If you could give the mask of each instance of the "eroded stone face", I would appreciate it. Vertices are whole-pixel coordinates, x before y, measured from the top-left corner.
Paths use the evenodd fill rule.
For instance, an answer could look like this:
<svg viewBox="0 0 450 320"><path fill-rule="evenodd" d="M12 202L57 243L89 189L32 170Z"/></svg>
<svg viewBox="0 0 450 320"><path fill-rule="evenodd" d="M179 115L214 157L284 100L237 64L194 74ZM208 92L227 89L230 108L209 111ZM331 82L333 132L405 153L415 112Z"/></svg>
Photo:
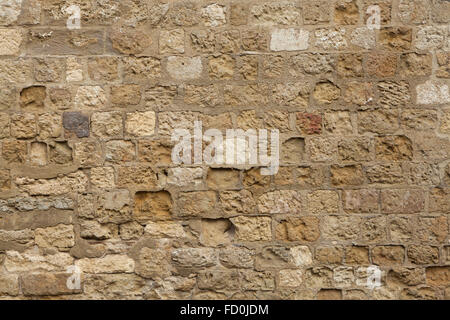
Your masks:
<svg viewBox="0 0 450 320"><path fill-rule="evenodd" d="M449 270L450 256L450 109L449 0L292 0L272 1L2 0L0 4L0 299L250 299L448 299L450 295ZM279 130L279 167L275 175L264 175L259 165L175 163L172 152L179 142L171 136L178 129L194 134L194 121L201 121L204 132L226 135L228 129ZM369 290L370 267L381 269L381 286ZM200 151L211 151L211 141L196 142L191 135L185 142ZM80 29L72 29L70 6L80 7ZM66 282L79 267L82 287L70 289ZM379 26L374 12L380 9Z"/></svg>
<svg viewBox="0 0 450 320"><path fill-rule="evenodd" d="M293 51L306 50L309 45L309 32L305 30L299 29L278 29L273 31L271 37L271 42L270 47L272 51Z"/></svg>
<svg viewBox="0 0 450 320"><path fill-rule="evenodd" d="M170 56L167 61L167 70L169 74L173 79L188 80L196 79L200 77L202 73L203 69L201 58L199 57L186 58L178 56Z"/></svg>

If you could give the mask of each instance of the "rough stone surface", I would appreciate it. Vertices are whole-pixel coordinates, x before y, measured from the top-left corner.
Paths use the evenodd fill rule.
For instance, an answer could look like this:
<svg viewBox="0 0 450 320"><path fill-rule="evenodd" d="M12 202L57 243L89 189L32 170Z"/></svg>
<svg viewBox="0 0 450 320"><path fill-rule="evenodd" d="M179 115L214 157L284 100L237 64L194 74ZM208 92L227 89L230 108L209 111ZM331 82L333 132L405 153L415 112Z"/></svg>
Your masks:
<svg viewBox="0 0 450 320"><path fill-rule="evenodd" d="M7 29L1 28L0 31L0 43L1 47L0 52L0 56L16 55L19 53L21 44L23 39L22 38L22 34L20 30L21 29Z"/></svg>
<svg viewBox="0 0 450 320"><path fill-rule="evenodd" d="M293 51L306 50L309 45L309 32L305 30L299 29L278 29L272 32L271 37L270 49L273 51Z"/></svg>
<svg viewBox="0 0 450 320"><path fill-rule="evenodd" d="M192 57L192 58L176 56L169 56L167 62L167 71L173 79L182 80L190 80L198 78L201 76L203 68L202 66L202 62L200 57Z"/></svg>
<svg viewBox="0 0 450 320"><path fill-rule="evenodd" d="M450 228L450 28L449 0L328 0L233 1L1 0L0 5L0 299L250 299L449 299ZM232 151L227 129L239 129L249 136L253 129L260 135L256 163L206 163L207 151L218 158ZM265 176L263 129L279 131L279 141L267 139L276 173ZM184 164L172 160L173 148L182 146L172 135L177 128L185 132ZM81 30L66 27L71 4L81 8ZM71 265L82 269L81 289L67 288ZM381 287L368 288L369 266L381 268ZM371 24L373 6L380 8L380 27ZM193 139L201 120L203 140ZM250 150L238 154L252 156Z"/></svg>

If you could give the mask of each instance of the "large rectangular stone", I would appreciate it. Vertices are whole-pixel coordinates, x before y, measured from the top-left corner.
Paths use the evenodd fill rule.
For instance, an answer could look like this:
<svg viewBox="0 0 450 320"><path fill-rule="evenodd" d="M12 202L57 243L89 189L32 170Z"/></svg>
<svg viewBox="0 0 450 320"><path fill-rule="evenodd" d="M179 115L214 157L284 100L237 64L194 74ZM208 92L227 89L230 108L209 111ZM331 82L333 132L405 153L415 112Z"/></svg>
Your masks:
<svg viewBox="0 0 450 320"><path fill-rule="evenodd" d="M72 277L72 274L66 273L42 273L40 274L27 274L21 276L21 284L22 290L24 295L29 296L52 296L68 294L75 294L81 292L81 285L79 289L70 289L68 283L69 278Z"/></svg>
<svg viewBox="0 0 450 320"><path fill-rule="evenodd" d="M45 55L49 54L54 55L97 55L103 53L104 40L103 39L103 31L96 30L78 31L47 29L34 29L29 32L26 45L28 53L34 55Z"/></svg>
<svg viewBox="0 0 450 320"><path fill-rule="evenodd" d="M306 50L309 46L309 31L298 29L288 28L290 29L276 29L272 32L270 46L271 51L289 51Z"/></svg>
<svg viewBox="0 0 450 320"><path fill-rule="evenodd" d="M19 54L20 50L20 47L22 43L22 33L20 30L14 29L0 29L0 56L5 55L15 55Z"/></svg>

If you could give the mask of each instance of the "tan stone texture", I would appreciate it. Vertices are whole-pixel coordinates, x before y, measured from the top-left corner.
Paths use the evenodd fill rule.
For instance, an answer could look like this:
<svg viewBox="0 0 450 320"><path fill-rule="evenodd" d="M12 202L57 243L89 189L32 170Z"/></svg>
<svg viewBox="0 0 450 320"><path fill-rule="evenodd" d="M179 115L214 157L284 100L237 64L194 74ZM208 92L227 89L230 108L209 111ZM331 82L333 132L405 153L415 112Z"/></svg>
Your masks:
<svg viewBox="0 0 450 320"><path fill-rule="evenodd" d="M229 1L59 0L1 0L0 5L0 299L307 299L330 300L355 299L450 299L450 1L440 0L233 0ZM202 121L203 131L226 134L227 129L279 130L279 166L273 175L264 175L261 160L257 164L195 163L177 163L171 153L178 144L171 136L177 128L193 133L196 121ZM71 4L80 7L80 28L71 30L68 9ZM371 268L381 268L381 286L374 289L367 285ZM72 267L81 270L81 287L74 289L67 285ZM380 27L368 24L373 6L380 8ZM212 151L212 139L194 145L199 151ZM184 157L196 154L188 148Z"/></svg>

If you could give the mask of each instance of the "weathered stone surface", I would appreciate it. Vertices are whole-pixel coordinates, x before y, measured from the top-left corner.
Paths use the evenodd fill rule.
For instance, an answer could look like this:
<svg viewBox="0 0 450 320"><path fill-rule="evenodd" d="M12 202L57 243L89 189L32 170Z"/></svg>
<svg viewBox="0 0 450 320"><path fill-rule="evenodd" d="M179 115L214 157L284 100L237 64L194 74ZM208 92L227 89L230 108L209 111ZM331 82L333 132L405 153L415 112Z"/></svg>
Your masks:
<svg viewBox="0 0 450 320"><path fill-rule="evenodd" d="M419 24L426 23L428 19L427 15L428 9L427 2L422 0L413 0L415 1L407 0L400 0L399 5L399 10L398 15L400 19L403 23L410 23Z"/></svg>
<svg viewBox="0 0 450 320"><path fill-rule="evenodd" d="M107 161L116 162L114 163L128 162L134 160L136 155L135 146L132 141L120 140L113 140L107 142L105 148L106 148L105 153L105 158Z"/></svg>
<svg viewBox="0 0 450 320"><path fill-rule="evenodd" d="M219 196L219 200L222 208L227 216L232 216L242 214L247 214L255 212L256 207L256 203L251 192L246 190L240 191L228 191L220 192Z"/></svg>
<svg viewBox="0 0 450 320"><path fill-rule="evenodd" d="M145 136L149 136L154 134L156 121L155 112L151 111L147 111L145 112L141 112L129 113L126 115L125 126L126 133L130 135L140 137Z"/></svg>
<svg viewBox="0 0 450 320"><path fill-rule="evenodd" d="M347 78L348 77L359 77L363 75L363 56L360 54L343 54L339 56L336 67L339 76ZM369 63L368 66L372 66Z"/></svg>
<svg viewBox="0 0 450 320"><path fill-rule="evenodd" d="M171 256L172 261L178 266L183 267L197 268L201 268L210 267L216 265L218 260L217 251L213 249L209 248L185 248L183 249L176 249L172 251Z"/></svg>
<svg viewBox="0 0 450 320"><path fill-rule="evenodd" d="M380 30L380 42L383 47L389 50L398 51L403 50L407 50L411 48L412 36L412 29L407 27L385 27Z"/></svg>
<svg viewBox="0 0 450 320"><path fill-rule="evenodd" d="M333 29L327 29L323 28L315 30L315 38L316 40L315 44L318 49L325 50L340 50L345 49L348 45L346 38L346 30L340 27Z"/></svg>
<svg viewBox="0 0 450 320"><path fill-rule="evenodd" d="M74 242L75 237L73 227L74 226L62 225L57 225L59 226L42 229L36 229L35 234L35 240L37 245L42 248L56 248L60 250L67 250L75 245L75 240Z"/></svg>
<svg viewBox="0 0 450 320"><path fill-rule="evenodd" d="M238 241L268 241L272 239L271 218L267 217L249 217L239 216L241 217L232 218L231 220L236 230L235 239Z"/></svg>
<svg viewBox="0 0 450 320"><path fill-rule="evenodd" d="M81 293L81 289L70 289L67 284L71 275L70 273L41 273L35 274L22 275L20 280L23 293L26 296L54 296L72 294Z"/></svg>
<svg viewBox="0 0 450 320"><path fill-rule="evenodd" d="M98 86L83 86L79 87L75 96L75 103L78 108L83 109L83 108L88 109L92 108L97 109L103 108L107 100L105 91L102 87Z"/></svg>
<svg viewBox="0 0 450 320"><path fill-rule="evenodd" d="M100 138L115 137L119 137L123 135L123 129L122 112L97 112L92 115L91 120L91 128L93 135Z"/></svg>
<svg viewBox="0 0 450 320"><path fill-rule="evenodd" d="M313 214L330 213L337 213L339 209L338 210L338 206L339 199L338 194L334 191L323 190L320 190L309 193L307 198L309 206L309 212Z"/></svg>
<svg viewBox="0 0 450 320"><path fill-rule="evenodd" d="M342 1L338 1L335 5L335 9L334 18L335 23L343 25L353 25L358 23L359 17L359 10L357 2L355 0L351 1L346 0Z"/></svg>
<svg viewBox="0 0 450 320"><path fill-rule="evenodd" d="M424 209L425 205L425 201L423 193L421 190L383 190L381 193L381 210L385 213L413 213L420 212Z"/></svg>
<svg viewBox="0 0 450 320"><path fill-rule="evenodd" d="M118 168L117 183L118 186L125 187L133 185L139 186L142 188L157 187L158 183L156 174L152 168L148 166L126 166Z"/></svg>
<svg viewBox="0 0 450 320"><path fill-rule="evenodd" d="M307 141L307 150L309 151L310 159L314 162L319 162L330 161L334 159L336 155L337 147L337 142L334 138L322 137L318 137L316 138L312 138Z"/></svg>
<svg viewBox="0 0 450 320"><path fill-rule="evenodd" d="M334 240L342 240L340 241L349 240L353 240L357 238L359 233L359 227L360 219L359 217L335 216L326 216L324 220L322 225L323 231L322 235L325 239Z"/></svg>
<svg viewBox="0 0 450 320"><path fill-rule="evenodd" d="M26 142L18 140L4 140L2 144L2 158L8 163L24 163L26 159L27 155L27 146Z"/></svg>
<svg viewBox="0 0 450 320"><path fill-rule="evenodd" d="M329 104L333 102L339 98L341 93L341 92L340 88L333 83L329 81L325 81L327 82L321 82L317 83L315 88L314 90L313 97L321 104Z"/></svg>
<svg viewBox="0 0 450 320"><path fill-rule="evenodd" d="M144 230L145 234L153 238L184 238L186 235L183 228L180 224L171 222L151 222L147 222Z"/></svg>
<svg viewBox="0 0 450 320"><path fill-rule="evenodd" d="M233 57L226 55L221 55L217 57L213 57L209 59L208 70L209 74L211 78L222 79L232 79L234 74L234 70L236 63Z"/></svg>
<svg viewBox="0 0 450 320"><path fill-rule="evenodd" d="M302 203L300 194L298 192L290 190L282 190L264 194L260 196L257 202L259 212L265 214L274 214L278 213L291 214L297 214L301 213L302 209Z"/></svg>
<svg viewBox="0 0 450 320"><path fill-rule="evenodd" d="M11 115L10 119L11 123L10 124L10 128L11 136L17 138L33 138L37 133L37 123L36 118L34 114L26 113L19 113Z"/></svg>
<svg viewBox="0 0 450 320"><path fill-rule="evenodd" d="M0 28L0 56L11 55L15 55L19 54L21 44L23 40L22 36L22 32L18 29L8 29Z"/></svg>
<svg viewBox="0 0 450 320"><path fill-rule="evenodd" d="M0 5L0 298L5 299L177 299L243 299L247 300L302 299L408 300L450 298L448 275L450 223L450 57L449 0L309 0L254 1L28 0L1 0ZM204 155L192 163L173 152L180 142L173 134L177 128L189 132L191 145L210 153L212 139L198 139L200 135L227 134L228 129L257 130L259 141L256 164L211 163ZM270 150L276 173L263 176L264 130L279 131L278 151ZM370 288L370 265L381 269L381 287ZM73 291L66 285L81 266L81 288ZM196 121L202 122L202 132L194 132ZM80 28L75 14L80 9ZM251 156L248 149L239 158Z"/></svg>
<svg viewBox="0 0 450 320"><path fill-rule="evenodd" d="M345 261L347 264L354 265L368 265L369 263L369 251L368 247L356 246L351 246L346 248L345 253Z"/></svg>
<svg viewBox="0 0 450 320"><path fill-rule="evenodd" d="M277 224L275 232L277 240L288 241L294 241L313 242L317 240L320 235L319 222L318 218L314 217L304 217L300 218L288 218L281 221Z"/></svg>
<svg viewBox="0 0 450 320"><path fill-rule="evenodd" d="M215 85L203 86L192 85L188 85L185 89L185 96L184 100L187 104L194 105L201 105L205 107L213 107L219 105L221 101L219 91L219 87Z"/></svg>
<svg viewBox="0 0 450 320"><path fill-rule="evenodd" d="M275 289L275 278L272 272L257 272L248 270L250 271L240 271L241 279L241 283L242 287L246 290L256 290L269 291Z"/></svg>
<svg viewBox="0 0 450 320"><path fill-rule="evenodd" d="M161 73L161 63L159 59L151 57L133 57L128 56L123 58L124 78L127 82L130 81L143 81L148 78L153 78L151 79L159 78Z"/></svg>
<svg viewBox="0 0 450 320"><path fill-rule="evenodd" d="M440 78L450 78L450 55L448 52L440 51L436 53L436 55L437 61L439 66L436 72L437 77Z"/></svg>
<svg viewBox="0 0 450 320"><path fill-rule="evenodd" d="M398 112L394 110L386 110L378 109L380 110L366 111L362 112L358 114L358 118L359 130L361 133L370 132L382 134L391 133L395 132L398 127Z"/></svg>
<svg viewBox="0 0 450 320"><path fill-rule="evenodd" d="M21 178L16 178L15 183L28 192L32 195L59 195L68 193L73 192L85 192L87 188L88 180L86 176L81 170L77 172L68 174L68 175L52 179L34 179L25 177Z"/></svg>
<svg viewBox="0 0 450 320"><path fill-rule="evenodd" d="M216 194L211 191L207 191L203 192L201 191L199 192L194 192L182 193L179 198L178 203L179 208L180 208L179 212L181 216L192 216L203 217L207 218L217 216L214 211L216 203Z"/></svg>
<svg viewBox="0 0 450 320"><path fill-rule="evenodd" d="M362 28L357 28L353 30L350 36L350 43L361 48L367 49L371 49L375 47L376 43L376 37L375 30L372 30L366 27L360 27Z"/></svg>
<svg viewBox="0 0 450 320"><path fill-rule="evenodd" d="M115 181L114 168L110 167L98 167L96 168L92 168L90 171L90 180L93 187L97 189L111 189L115 187Z"/></svg>
<svg viewBox="0 0 450 320"><path fill-rule="evenodd" d="M418 265L429 264L434 264L439 262L439 248L426 245L413 245L408 248L407 254L409 261L413 263Z"/></svg>
<svg viewBox="0 0 450 320"><path fill-rule="evenodd" d="M160 53L184 53L184 29L175 29L169 31L163 30L160 35L160 41L159 43Z"/></svg>
<svg viewBox="0 0 450 320"><path fill-rule="evenodd" d="M198 78L201 76L203 69L201 58L199 57L186 58L177 56L169 56L167 62L167 71L172 78L182 80L190 80Z"/></svg>
<svg viewBox="0 0 450 320"><path fill-rule="evenodd" d="M120 53L125 54L139 54L143 52L152 42L152 40L145 30L140 30L132 28L126 27L119 27L121 28L116 28L111 32L110 36L112 44L112 47Z"/></svg>
<svg viewBox="0 0 450 320"><path fill-rule="evenodd" d="M443 110L443 114L441 122L440 131L445 134L449 134L450 132L450 109L445 109L447 110Z"/></svg>
<svg viewBox="0 0 450 320"><path fill-rule="evenodd" d="M141 99L141 89L139 85L120 85L118 86L113 86L111 89L111 94L110 98L112 104L123 106L138 105Z"/></svg>
<svg viewBox="0 0 450 320"><path fill-rule="evenodd" d="M391 77L395 75L397 68L397 57L394 53L384 52L382 53L374 53L370 54L367 58L367 66L366 71L368 75L382 78L385 77Z"/></svg>
<svg viewBox="0 0 450 320"><path fill-rule="evenodd" d="M343 257L344 252L342 248L338 247L318 247L316 250L315 258L318 262L326 264L338 264L342 263Z"/></svg>
<svg viewBox="0 0 450 320"><path fill-rule="evenodd" d="M203 219L201 222L201 229L200 242L204 245L213 247L229 245L231 242L232 237L231 230L231 222L226 219Z"/></svg>
<svg viewBox="0 0 450 320"><path fill-rule="evenodd" d="M331 172L331 183L336 186L362 185L364 181L364 174L361 166L352 165L348 166L332 166L330 170Z"/></svg>
<svg viewBox="0 0 450 320"><path fill-rule="evenodd" d="M431 73L432 65L432 58L430 54L424 54L409 53L401 55L400 60L399 72L401 75L406 77L411 76L417 77L418 76L426 76Z"/></svg>
<svg viewBox="0 0 450 320"><path fill-rule="evenodd" d="M19 295L19 276L17 275L11 274L13 275L7 274L1 274L0 281L0 295L5 296L15 296Z"/></svg>
<svg viewBox="0 0 450 320"><path fill-rule="evenodd" d="M167 184L179 187L195 187L202 184L203 174L203 169L199 168L172 168L168 170Z"/></svg>
<svg viewBox="0 0 450 320"><path fill-rule="evenodd" d="M63 68L63 64L61 60L57 59L51 59L47 60L41 59L36 59L34 62L34 71L35 79L39 82L60 82L62 77Z"/></svg>
<svg viewBox="0 0 450 320"><path fill-rule="evenodd" d="M278 29L272 32L271 37L270 49L273 51L293 51L304 50L308 49L309 45L309 32L305 30L301 29Z"/></svg>
<svg viewBox="0 0 450 320"><path fill-rule="evenodd" d="M172 163L172 159L171 156L173 144L170 142L163 140L164 141L158 140L139 140L138 149L138 155L139 161L144 162L148 162L157 165L168 165Z"/></svg>
<svg viewBox="0 0 450 320"><path fill-rule="evenodd" d="M136 222L128 222L130 223L121 224L119 227L119 234L122 240L138 240L144 233L144 227L138 223Z"/></svg>
<svg viewBox="0 0 450 320"><path fill-rule="evenodd" d="M205 26L210 27L215 27L223 25L227 22L226 15L227 8L225 6L213 3L202 8L201 11L201 17Z"/></svg>
<svg viewBox="0 0 450 320"><path fill-rule="evenodd" d="M450 95L449 88L447 84L429 80L426 83L420 84L416 87L417 95L417 103L423 105L440 104L444 104L450 102Z"/></svg>
<svg viewBox="0 0 450 320"><path fill-rule="evenodd" d="M83 282L84 295L89 299L116 299L120 300L127 299L134 299L143 298L145 291L145 280L138 276L130 274L103 274L99 275L95 274L96 275L87 275Z"/></svg>
<svg viewBox="0 0 450 320"><path fill-rule="evenodd" d="M98 202L98 206L95 212L95 216L100 223L122 223L127 222L132 219L130 219L130 198L128 190L118 190L116 191L111 191L103 193L97 200Z"/></svg>
<svg viewBox="0 0 450 320"><path fill-rule="evenodd" d="M401 115L401 119L402 125L408 129L413 130L417 130L419 131L436 128L437 124L437 113L433 110L425 110L409 109L405 109Z"/></svg>
<svg viewBox="0 0 450 320"><path fill-rule="evenodd" d="M45 114L40 115L38 121L38 129L39 137L42 139L57 138L61 136L62 130L61 119L61 115L57 114L47 113L43 113Z"/></svg>
<svg viewBox="0 0 450 320"><path fill-rule="evenodd" d="M450 282L450 272L449 267L430 267L426 269L426 274L427 284L434 286L448 286Z"/></svg>
<svg viewBox="0 0 450 320"><path fill-rule="evenodd" d="M315 53L306 53L302 54L295 55L290 58L290 67L288 71L290 75L298 77L307 74L313 75L318 74L327 74L332 72L335 62L335 58L331 55Z"/></svg>
<svg viewBox="0 0 450 320"><path fill-rule="evenodd" d="M382 266L387 265L391 265L402 264L404 260L404 248L401 246L378 246L372 249L372 259L375 264Z"/></svg>
<svg viewBox="0 0 450 320"><path fill-rule="evenodd" d="M67 253L60 253L45 255L41 255L34 250L29 250L23 253L20 253L16 251L7 251L4 266L8 272L12 273L25 272L42 272L65 271L69 265L73 265L74 259Z"/></svg>
<svg viewBox="0 0 450 320"><path fill-rule="evenodd" d="M379 192L375 190L365 189L359 190L346 190L342 193L342 197L343 207L344 211L351 213L371 213L378 212L379 204L378 206L379 198Z"/></svg>
<svg viewBox="0 0 450 320"><path fill-rule="evenodd" d="M89 239L102 240L109 239L113 237L114 230L111 230L115 228L110 228L107 226L103 226L97 222L96 221L92 221L86 220L87 221L82 221L80 224L80 236L85 239Z"/></svg>
<svg viewBox="0 0 450 320"><path fill-rule="evenodd" d="M208 187L215 190L221 189L224 190L231 189L235 189L239 186L240 182L240 175L239 171L230 169L209 169L207 174L206 181Z"/></svg>
<svg viewBox="0 0 450 320"><path fill-rule="evenodd" d="M111 57L96 57L89 60L88 65L88 71L90 78L94 81L113 81L118 79L118 63L119 63L118 59ZM72 71L71 76L71 80L74 80L78 81L82 80L82 74L78 71Z"/></svg>
<svg viewBox="0 0 450 320"><path fill-rule="evenodd" d="M173 202L172 198L169 192L163 191L157 192L139 192L135 194L134 203L134 216L137 221L143 222L151 220L156 220L167 219L171 217Z"/></svg>
<svg viewBox="0 0 450 320"><path fill-rule="evenodd" d="M421 27L416 34L415 43L416 48L423 50L441 48L444 42L446 31L444 27L436 26L437 27L429 26Z"/></svg>
<svg viewBox="0 0 450 320"><path fill-rule="evenodd" d="M296 25L301 23L301 17L300 8L296 4L292 3L263 3L265 4L256 5L252 6L250 10L250 19L253 24L262 25Z"/></svg>
<svg viewBox="0 0 450 320"><path fill-rule="evenodd" d="M416 235L419 240L425 242L443 242L448 235L448 222L445 216L439 217L419 218L417 223L416 230Z"/></svg>
<svg viewBox="0 0 450 320"><path fill-rule="evenodd" d="M339 159L343 161L367 161L372 159L371 150L371 142L370 138L360 137L355 138L352 137L341 140L338 144L338 151Z"/></svg>
<svg viewBox="0 0 450 320"><path fill-rule="evenodd" d="M124 255L108 255L101 258L86 258L75 261L75 265L84 273L100 274L119 273L132 273L135 269L135 262L130 258Z"/></svg>

